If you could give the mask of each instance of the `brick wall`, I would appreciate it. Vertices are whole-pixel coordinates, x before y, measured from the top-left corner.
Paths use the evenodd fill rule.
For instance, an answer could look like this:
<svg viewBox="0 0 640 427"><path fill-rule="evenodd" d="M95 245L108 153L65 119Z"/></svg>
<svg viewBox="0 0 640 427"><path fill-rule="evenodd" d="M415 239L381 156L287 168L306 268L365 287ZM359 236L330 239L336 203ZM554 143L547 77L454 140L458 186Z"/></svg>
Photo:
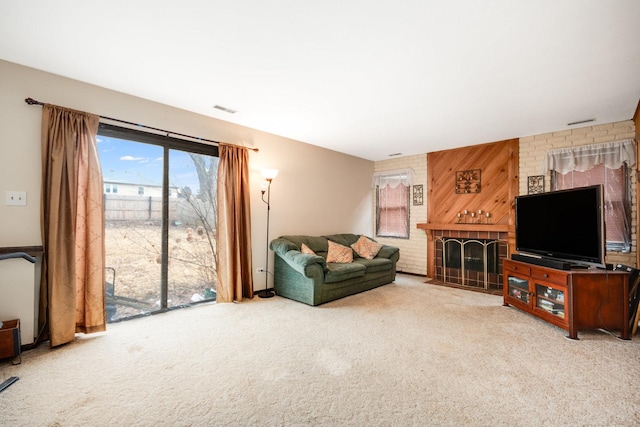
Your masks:
<svg viewBox="0 0 640 427"><path fill-rule="evenodd" d="M411 168L414 173L414 184L423 186L423 205L413 206L413 187L410 193L410 239L404 239L375 237L375 229L371 233L378 242L400 247L400 259L397 265L398 272L426 275L426 261L427 241L425 232L416 228L417 224L426 222L427 206L426 169L427 165L426 154L403 157L375 162L374 172ZM375 196L374 194L373 219L373 223L375 227Z"/></svg>
<svg viewBox="0 0 640 427"><path fill-rule="evenodd" d="M631 120L619 122L585 127L519 138L519 194L527 194L527 176L541 175L542 162L547 150L552 149L629 139L634 139L636 130L634 122ZM378 241L400 247L401 255L397 271L416 274L426 275L427 249L426 232L416 229L416 224L427 222L427 189L426 185L427 167L427 154L422 154L375 162L375 172L408 168L412 168L415 174L415 184L422 184L424 192L424 204L420 206L411 205L410 220L410 239L375 238ZM636 196L637 178L635 168L631 168L632 202L632 250L628 254L607 252L607 262L615 264L620 263L636 266L637 239L637 203ZM550 177L547 173L544 184L546 192L550 190ZM375 225L375 204L372 209ZM374 229L371 236L376 235Z"/></svg>
<svg viewBox="0 0 640 427"><path fill-rule="evenodd" d="M573 129L520 138L519 181L519 194L527 194L527 181L528 176L542 175L542 163L547 150L561 148L609 142L635 138L635 126L632 120ZM635 231L637 227L637 210L636 189L637 181L635 168L631 168L632 202L632 251L626 254L615 252L607 252L607 262L615 264L620 263L636 266L637 236ZM544 185L546 191L550 191L550 175L546 173Z"/></svg>

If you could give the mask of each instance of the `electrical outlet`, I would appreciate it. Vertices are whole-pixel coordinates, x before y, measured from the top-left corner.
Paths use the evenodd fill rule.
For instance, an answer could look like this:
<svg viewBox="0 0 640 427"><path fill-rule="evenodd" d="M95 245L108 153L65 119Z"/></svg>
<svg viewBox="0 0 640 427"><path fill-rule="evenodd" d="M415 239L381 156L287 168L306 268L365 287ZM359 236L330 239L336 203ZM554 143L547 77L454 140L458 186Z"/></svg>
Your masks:
<svg viewBox="0 0 640 427"><path fill-rule="evenodd" d="M6 195L5 204L9 206L26 206L27 202L26 197L27 199L27 193L24 191L6 191Z"/></svg>
<svg viewBox="0 0 640 427"><path fill-rule="evenodd" d="M257 269L257 273L264 273L265 271L265 269L260 267L258 268Z"/></svg>

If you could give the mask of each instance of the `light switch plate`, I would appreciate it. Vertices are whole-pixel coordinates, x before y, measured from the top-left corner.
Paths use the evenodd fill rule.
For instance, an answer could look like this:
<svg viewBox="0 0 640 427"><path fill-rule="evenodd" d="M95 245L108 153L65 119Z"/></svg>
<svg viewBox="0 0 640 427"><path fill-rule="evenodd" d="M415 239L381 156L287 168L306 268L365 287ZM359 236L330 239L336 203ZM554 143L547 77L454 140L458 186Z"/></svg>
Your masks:
<svg viewBox="0 0 640 427"><path fill-rule="evenodd" d="M9 206L26 206L27 202L27 193L24 191L6 191L6 200L5 204Z"/></svg>

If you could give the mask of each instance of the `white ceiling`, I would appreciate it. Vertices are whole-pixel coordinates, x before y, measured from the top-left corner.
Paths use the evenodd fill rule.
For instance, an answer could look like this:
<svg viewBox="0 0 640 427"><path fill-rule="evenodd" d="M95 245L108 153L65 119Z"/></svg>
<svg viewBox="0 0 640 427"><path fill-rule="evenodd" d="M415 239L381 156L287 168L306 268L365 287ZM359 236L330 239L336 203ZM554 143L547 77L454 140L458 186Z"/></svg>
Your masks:
<svg viewBox="0 0 640 427"><path fill-rule="evenodd" d="M640 0L504 0L500 1L356 0L179 0L113 0L107 1L65 0L24 0L0 2L0 58L5 60L374 161L388 159L390 154L410 155L567 129L570 122L594 118L597 125L632 118L640 97ZM233 115L212 108L217 104L238 111Z"/></svg>

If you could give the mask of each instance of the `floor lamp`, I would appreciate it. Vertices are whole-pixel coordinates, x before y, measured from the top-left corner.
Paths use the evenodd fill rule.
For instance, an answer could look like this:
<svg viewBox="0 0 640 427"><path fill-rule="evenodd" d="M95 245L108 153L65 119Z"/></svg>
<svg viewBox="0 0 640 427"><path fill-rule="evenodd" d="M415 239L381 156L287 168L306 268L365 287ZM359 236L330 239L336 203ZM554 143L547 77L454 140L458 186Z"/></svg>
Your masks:
<svg viewBox="0 0 640 427"><path fill-rule="evenodd" d="M262 174L266 181L262 188L262 200L267 206L266 240L266 252L265 275L265 289L257 292L257 295L261 298L269 298L274 296L275 294L273 290L268 289L269 259L269 244L270 202L270 189L272 180L278 175L278 169L262 169ZM267 193L267 199L264 198L265 192Z"/></svg>

